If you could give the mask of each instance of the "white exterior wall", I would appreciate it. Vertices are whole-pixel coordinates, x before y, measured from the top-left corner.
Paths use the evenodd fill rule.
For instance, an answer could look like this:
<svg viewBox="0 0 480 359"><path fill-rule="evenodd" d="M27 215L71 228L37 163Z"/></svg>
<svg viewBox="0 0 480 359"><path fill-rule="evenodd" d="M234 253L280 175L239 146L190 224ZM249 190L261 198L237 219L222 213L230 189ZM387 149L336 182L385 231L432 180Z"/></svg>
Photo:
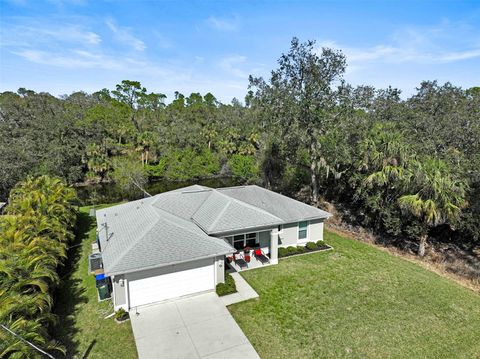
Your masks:
<svg viewBox="0 0 480 359"><path fill-rule="evenodd" d="M122 275L117 275L112 278L112 286L114 309L115 311L121 308L127 310L127 303L126 301L127 297L126 284L124 280L124 276Z"/></svg>
<svg viewBox="0 0 480 359"><path fill-rule="evenodd" d="M323 240L323 227L324 219L317 219L308 221L307 238L300 240L298 238L298 222L283 225L282 230L279 235L279 247L286 247L291 246L304 245L308 242L315 242L319 240Z"/></svg>
<svg viewBox="0 0 480 359"><path fill-rule="evenodd" d="M296 221L295 223L291 223L283 225L282 228L281 232L279 234L279 242L278 246L281 247L295 246L297 245L298 237L298 224Z"/></svg>
<svg viewBox="0 0 480 359"><path fill-rule="evenodd" d="M315 242L319 240L323 240L324 226L324 219L316 219L318 220L314 220L310 221L309 225L310 235L310 240L308 241L312 241Z"/></svg>
<svg viewBox="0 0 480 359"><path fill-rule="evenodd" d="M224 283L225 281L225 270L224 265L225 267L225 260L224 262L225 256L220 256L215 258L216 274L216 280L215 284Z"/></svg>

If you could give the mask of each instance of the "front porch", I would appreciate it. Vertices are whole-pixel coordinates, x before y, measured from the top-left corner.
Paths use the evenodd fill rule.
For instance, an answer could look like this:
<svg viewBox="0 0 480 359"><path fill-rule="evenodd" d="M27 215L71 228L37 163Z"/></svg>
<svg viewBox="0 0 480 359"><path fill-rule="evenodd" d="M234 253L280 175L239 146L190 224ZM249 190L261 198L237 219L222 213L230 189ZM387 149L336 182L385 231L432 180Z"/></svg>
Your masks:
<svg viewBox="0 0 480 359"><path fill-rule="evenodd" d="M227 257L226 262L231 272L240 272L246 270L258 268L268 266L277 263L272 263L269 253L265 253L266 249L268 252L268 248L262 248L258 247L256 248L252 248L249 254L246 255L244 251L240 251L231 256ZM263 253L260 255L255 255L255 250L259 250Z"/></svg>
<svg viewBox="0 0 480 359"><path fill-rule="evenodd" d="M226 262L229 268L233 271L238 272L250 269L263 267L278 263L278 228L263 231L237 234L224 238L233 245L237 252L226 257Z"/></svg>

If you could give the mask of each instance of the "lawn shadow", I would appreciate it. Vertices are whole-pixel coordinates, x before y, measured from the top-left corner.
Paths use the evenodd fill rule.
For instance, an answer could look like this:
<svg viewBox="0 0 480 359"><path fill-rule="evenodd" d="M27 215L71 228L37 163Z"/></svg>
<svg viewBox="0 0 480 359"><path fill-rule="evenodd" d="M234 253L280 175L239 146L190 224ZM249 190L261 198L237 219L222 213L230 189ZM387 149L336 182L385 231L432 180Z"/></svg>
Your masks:
<svg viewBox="0 0 480 359"><path fill-rule="evenodd" d="M57 322L53 329L53 337L65 346L67 359L78 355L78 343L74 340L78 331L75 327L75 314L80 304L88 302L88 298L86 294L86 289L82 284L82 279L74 276L79 267L80 261L82 257L82 243L88 239L88 233L93 223L93 218L88 215L88 213L78 212L77 221L74 232L76 237L73 242L69 244L68 256L63 266L59 270L61 282L55 292L53 313L57 316ZM89 346L83 357L87 358L91 350L95 344L95 339Z"/></svg>
<svg viewBox="0 0 480 359"><path fill-rule="evenodd" d="M93 339L86 350L83 356L82 355L82 359L88 359L90 353L92 349L96 343L97 342L96 339Z"/></svg>

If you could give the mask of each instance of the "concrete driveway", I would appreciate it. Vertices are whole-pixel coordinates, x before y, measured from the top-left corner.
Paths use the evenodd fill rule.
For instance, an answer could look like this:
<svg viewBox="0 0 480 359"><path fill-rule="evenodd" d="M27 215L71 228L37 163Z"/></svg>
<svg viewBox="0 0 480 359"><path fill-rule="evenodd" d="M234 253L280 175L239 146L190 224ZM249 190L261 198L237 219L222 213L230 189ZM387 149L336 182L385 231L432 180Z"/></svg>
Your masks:
<svg viewBox="0 0 480 359"><path fill-rule="evenodd" d="M161 358L201 358L216 359L220 358L241 359L260 358L253 347L219 298L214 292L140 308L137 315L133 309L130 313L131 322L138 352L140 359Z"/></svg>

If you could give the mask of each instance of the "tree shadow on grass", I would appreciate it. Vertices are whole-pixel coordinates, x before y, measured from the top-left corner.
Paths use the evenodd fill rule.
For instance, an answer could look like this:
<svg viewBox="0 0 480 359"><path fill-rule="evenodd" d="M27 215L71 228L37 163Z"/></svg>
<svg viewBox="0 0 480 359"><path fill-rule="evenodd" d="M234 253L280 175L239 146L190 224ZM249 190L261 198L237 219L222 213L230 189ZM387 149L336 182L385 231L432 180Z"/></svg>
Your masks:
<svg viewBox="0 0 480 359"><path fill-rule="evenodd" d="M53 337L65 346L67 359L78 354L78 344L75 339L79 329L75 328L76 317L76 313L80 304L88 302L88 298L86 294L86 289L82 282L82 278L75 277L75 273L79 270L80 260L82 257L82 250L84 241L88 241L88 233L93 223L93 218L86 213L79 212L75 229L75 238L73 242L69 244L68 256L63 266L59 270L61 282L55 292L55 296L54 300L55 306L53 311L57 318L57 322L53 329ZM83 356L86 359L96 342L92 342Z"/></svg>

